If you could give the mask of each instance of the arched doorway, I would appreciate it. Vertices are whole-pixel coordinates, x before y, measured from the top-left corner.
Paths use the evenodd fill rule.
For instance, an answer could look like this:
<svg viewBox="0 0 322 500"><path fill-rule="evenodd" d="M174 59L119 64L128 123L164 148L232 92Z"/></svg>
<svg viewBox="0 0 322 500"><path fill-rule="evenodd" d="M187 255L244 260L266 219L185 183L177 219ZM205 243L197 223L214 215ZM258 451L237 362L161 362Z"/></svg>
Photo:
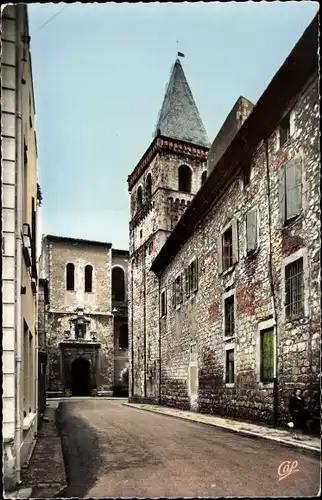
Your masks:
<svg viewBox="0 0 322 500"><path fill-rule="evenodd" d="M79 357L73 361L72 366L72 396L88 396L90 391L90 365L89 361L81 357Z"/></svg>

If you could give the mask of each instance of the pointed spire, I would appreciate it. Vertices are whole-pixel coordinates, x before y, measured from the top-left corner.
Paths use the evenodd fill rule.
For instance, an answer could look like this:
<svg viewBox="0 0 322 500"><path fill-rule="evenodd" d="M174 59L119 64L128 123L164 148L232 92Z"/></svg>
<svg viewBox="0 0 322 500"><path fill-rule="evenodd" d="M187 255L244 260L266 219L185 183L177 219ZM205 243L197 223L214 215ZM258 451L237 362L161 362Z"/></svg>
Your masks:
<svg viewBox="0 0 322 500"><path fill-rule="evenodd" d="M161 135L171 138L188 142L198 145L208 147L210 144L196 104L189 86L179 59L177 59L173 67L160 112L155 130L154 137Z"/></svg>

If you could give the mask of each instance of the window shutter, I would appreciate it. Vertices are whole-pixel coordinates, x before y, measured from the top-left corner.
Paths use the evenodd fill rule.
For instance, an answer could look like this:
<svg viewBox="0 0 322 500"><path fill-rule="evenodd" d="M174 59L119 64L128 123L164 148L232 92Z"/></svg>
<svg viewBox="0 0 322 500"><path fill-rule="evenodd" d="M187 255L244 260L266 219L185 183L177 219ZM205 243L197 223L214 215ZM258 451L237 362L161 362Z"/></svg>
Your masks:
<svg viewBox="0 0 322 500"><path fill-rule="evenodd" d="M186 297L189 297L190 295L189 277L189 267L188 267L184 269L185 281L185 289Z"/></svg>
<svg viewBox="0 0 322 500"><path fill-rule="evenodd" d="M181 273L180 276L180 286L179 301L181 304L183 301L183 277Z"/></svg>
<svg viewBox="0 0 322 500"><path fill-rule="evenodd" d="M176 282L174 281L172 285L172 307L175 308L176 306Z"/></svg>
<svg viewBox="0 0 322 500"><path fill-rule="evenodd" d="M257 208L255 208L247 212L246 219L246 244L247 252L251 252L256 250L257 248Z"/></svg>
<svg viewBox="0 0 322 500"><path fill-rule="evenodd" d="M294 159L287 163L285 170L286 194L286 218L290 219L296 216L300 213L302 206L302 168L301 159Z"/></svg>
<svg viewBox="0 0 322 500"><path fill-rule="evenodd" d="M282 166L278 173L278 178L279 198L279 203L280 221L283 226L285 222L285 192L285 166Z"/></svg>
<svg viewBox="0 0 322 500"><path fill-rule="evenodd" d="M164 311L166 315L167 309L167 292L165 289L164 294Z"/></svg>
<svg viewBox="0 0 322 500"><path fill-rule="evenodd" d="M239 252L238 245L238 220L236 219L234 219L232 223L232 246L233 260L233 264L237 262L238 262L238 256Z"/></svg>
<svg viewBox="0 0 322 500"><path fill-rule="evenodd" d="M218 270L218 272L220 275L223 271L223 261L222 242L222 234L220 234L218 238L217 249Z"/></svg>
<svg viewBox="0 0 322 500"><path fill-rule="evenodd" d="M195 259L194 264L194 291L197 291L198 289L198 259Z"/></svg>

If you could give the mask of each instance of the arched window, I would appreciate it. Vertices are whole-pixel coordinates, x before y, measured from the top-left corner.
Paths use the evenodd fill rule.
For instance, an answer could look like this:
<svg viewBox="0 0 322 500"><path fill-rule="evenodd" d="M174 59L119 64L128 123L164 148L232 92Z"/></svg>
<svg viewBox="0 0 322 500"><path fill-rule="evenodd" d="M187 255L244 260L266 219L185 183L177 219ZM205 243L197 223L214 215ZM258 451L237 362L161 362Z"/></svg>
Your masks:
<svg viewBox="0 0 322 500"><path fill-rule="evenodd" d="M66 290L69 291L74 291L75 287L75 268L73 263L68 263L66 267Z"/></svg>
<svg viewBox="0 0 322 500"><path fill-rule="evenodd" d="M202 173L201 180L201 185L203 185L207 178L207 172L206 170Z"/></svg>
<svg viewBox="0 0 322 500"><path fill-rule="evenodd" d="M143 197L142 186L139 186L139 187L137 191L137 209L141 208L141 207L143 203Z"/></svg>
<svg viewBox="0 0 322 500"><path fill-rule="evenodd" d="M179 168L179 187L178 185L179 191L190 193L191 192L191 188L192 174L191 169L186 165L181 165Z"/></svg>
<svg viewBox="0 0 322 500"><path fill-rule="evenodd" d="M91 265L86 265L85 270L85 292L89 292L88 293L92 292L92 279L93 269Z"/></svg>
<svg viewBox="0 0 322 500"><path fill-rule="evenodd" d="M146 180L146 197L147 199L151 197L152 193L152 177L150 173L149 173Z"/></svg>
<svg viewBox="0 0 322 500"><path fill-rule="evenodd" d="M118 301L119 302L123 302L125 299L125 285L124 272L122 268L118 267L114 267L112 270L112 300Z"/></svg>
<svg viewBox="0 0 322 500"><path fill-rule="evenodd" d="M128 326L127 324L123 324L119 329L119 348L126 349L128 349Z"/></svg>

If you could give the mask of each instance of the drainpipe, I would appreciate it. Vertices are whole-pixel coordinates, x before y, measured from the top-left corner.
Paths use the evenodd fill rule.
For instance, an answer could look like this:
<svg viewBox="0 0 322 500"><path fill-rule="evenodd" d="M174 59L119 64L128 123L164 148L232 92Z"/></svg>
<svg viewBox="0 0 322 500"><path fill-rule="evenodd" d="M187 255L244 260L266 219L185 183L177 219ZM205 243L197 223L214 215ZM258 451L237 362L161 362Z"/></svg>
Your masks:
<svg viewBox="0 0 322 500"><path fill-rule="evenodd" d="M17 485L21 485L21 455L22 429L20 401L21 356L22 352L22 321L21 298L22 257L22 238L21 234L22 228L22 214L23 208L22 203L23 193L22 189L23 167L24 150L23 133L22 108L22 70L23 48L22 43L23 21L23 11L25 7L18 5L16 11L17 16L16 21L16 176L15 180L16 186L16 208L15 212L16 224L16 249L15 253L16 263L16 271L15 296L16 300L15 315L16 373L15 387L16 399L16 422L15 437L16 459L15 476Z"/></svg>
<svg viewBox="0 0 322 500"><path fill-rule="evenodd" d="M144 398L148 397L147 396L147 385L146 368L147 364L146 349L146 249L144 245L143 248L144 255L143 262L143 282L144 288L143 292L144 296L144 309L143 313L144 329Z"/></svg>
<svg viewBox="0 0 322 500"><path fill-rule="evenodd" d="M158 313L159 319L158 324L159 322L159 337L158 341L159 345L159 403L157 404L161 405L161 316L160 311L161 303L160 305L161 287L161 278L159 274L158 275Z"/></svg>
<svg viewBox="0 0 322 500"><path fill-rule="evenodd" d="M133 316L133 312L134 308L133 303L133 290L134 280L133 275L134 277L134 271L133 269L134 265L133 260L132 258L131 267L131 369L131 394L132 398L134 395L134 352L133 339L134 341L133 328L134 323Z"/></svg>
<svg viewBox="0 0 322 500"><path fill-rule="evenodd" d="M279 353L278 344L278 329L276 307L276 299L273 278L272 252L271 221L270 194L271 192L270 183L269 160L268 139L264 139L265 153L267 194L268 214L268 222L269 226L268 237L268 261L269 279L272 302L273 317L275 325L275 337L274 350L275 348L274 357L275 360L274 365L273 390L273 407L272 422L274 427L277 427L278 421L278 406L279 402L278 387L278 351Z"/></svg>

